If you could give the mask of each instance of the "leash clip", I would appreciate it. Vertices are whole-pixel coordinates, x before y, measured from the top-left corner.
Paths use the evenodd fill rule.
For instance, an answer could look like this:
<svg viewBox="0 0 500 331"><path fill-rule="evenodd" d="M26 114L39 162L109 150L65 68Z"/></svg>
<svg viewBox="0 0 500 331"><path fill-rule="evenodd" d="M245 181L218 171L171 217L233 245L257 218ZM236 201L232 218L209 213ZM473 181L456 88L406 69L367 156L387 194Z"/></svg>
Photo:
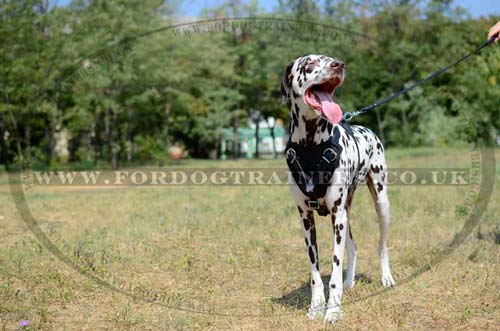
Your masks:
<svg viewBox="0 0 500 331"><path fill-rule="evenodd" d="M345 112L347 113L344 113L342 120L343 121L350 122L353 117L353 113L349 112Z"/></svg>

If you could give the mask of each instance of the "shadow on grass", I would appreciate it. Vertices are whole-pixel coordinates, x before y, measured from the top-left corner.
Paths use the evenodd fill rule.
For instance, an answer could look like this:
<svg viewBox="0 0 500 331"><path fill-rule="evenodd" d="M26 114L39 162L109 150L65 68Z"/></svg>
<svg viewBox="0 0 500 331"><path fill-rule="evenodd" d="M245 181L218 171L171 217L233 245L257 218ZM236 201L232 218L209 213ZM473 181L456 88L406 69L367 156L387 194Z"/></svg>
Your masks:
<svg viewBox="0 0 500 331"><path fill-rule="evenodd" d="M291 308L295 308L299 310L304 309L308 307L310 303L311 295L310 285L307 281L307 283L303 283L299 288L294 289L280 297L271 299L272 302ZM355 279L356 283L362 283L369 284L373 283L373 279L364 273L355 275ZM328 298L328 286L330 279L331 274L327 274L322 276L322 280L324 285L325 294L325 298L329 299ZM343 279L345 279L345 270L343 274ZM357 286L362 284L358 284Z"/></svg>

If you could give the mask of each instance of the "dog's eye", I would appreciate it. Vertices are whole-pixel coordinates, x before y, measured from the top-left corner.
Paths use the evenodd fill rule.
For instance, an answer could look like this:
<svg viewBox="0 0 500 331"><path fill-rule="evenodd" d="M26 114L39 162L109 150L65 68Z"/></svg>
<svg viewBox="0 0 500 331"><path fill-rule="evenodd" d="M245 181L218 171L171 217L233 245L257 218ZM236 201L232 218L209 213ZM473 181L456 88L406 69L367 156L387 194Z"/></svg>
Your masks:
<svg viewBox="0 0 500 331"><path fill-rule="evenodd" d="M317 62L313 60L314 61L310 61L306 64L306 68L305 68L307 73L311 73L313 71L317 64Z"/></svg>

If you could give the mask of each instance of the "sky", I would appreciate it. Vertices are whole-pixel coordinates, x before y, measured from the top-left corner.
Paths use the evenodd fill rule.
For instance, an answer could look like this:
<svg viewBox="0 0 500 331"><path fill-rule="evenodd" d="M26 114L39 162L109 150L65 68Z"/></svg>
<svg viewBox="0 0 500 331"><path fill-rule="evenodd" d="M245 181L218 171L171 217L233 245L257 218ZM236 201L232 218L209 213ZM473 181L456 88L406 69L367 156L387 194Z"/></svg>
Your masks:
<svg viewBox="0 0 500 331"><path fill-rule="evenodd" d="M473 17L486 16L493 14L500 15L500 0L455 0L455 4L467 9ZM184 0L178 16L190 16L194 17L199 16L200 12L205 8L217 6L225 1L223 0L203 0L199 1L191 0ZM267 11L271 11L277 5L278 1L276 0L259 0L260 6ZM53 0L60 5L65 5L67 4L72 0Z"/></svg>

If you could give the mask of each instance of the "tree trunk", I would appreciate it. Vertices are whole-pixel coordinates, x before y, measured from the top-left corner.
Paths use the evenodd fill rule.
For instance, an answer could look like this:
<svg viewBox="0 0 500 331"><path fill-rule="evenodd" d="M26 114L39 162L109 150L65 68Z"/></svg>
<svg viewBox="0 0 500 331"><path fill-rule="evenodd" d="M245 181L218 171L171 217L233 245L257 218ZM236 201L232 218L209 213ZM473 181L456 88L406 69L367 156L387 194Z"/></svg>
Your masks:
<svg viewBox="0 0 500 331"><path fill-rule="evenodd" d="M239 148L239 131L238 133L239 125L239 119L237 115L236 114L233 120L233 135L234 133L233 140L233 157L234 159L238 159L240 153Z"/></svg>
<svg viewBox="0 0 500 331"><path fill-rule="evenodd" d="M274 125L271 126L271 121L270 123L269 117L265 117L266 121L270 130L270 133L272 141L273 154L273 158L277 158L277 154L275 137L275 122L273 123Z"/></svg>
<svg viewBox="0 0 500 331"><path fill-rule="evenodd" d="M94 102L92 102L92 106L94 110L94 114L93 133L93 138L94 160L94 165L96 165L98 161L101 157L102 151L102 146L100 138L100 132L99 127L100 119L100 115L98 112Z"/></svg>
<svg viewBox="0 0 500 331"><path fill-rule="evenodd" d="M242 108L242 104L241 101L237 101L237 107L238 111L235 113L233 121L233 131L234 135L233 142L233 155L234 159L238 159L240 155L240 149L239 147L240 143L239 138L239 134L238 130L240 125L239 120L239 112ZM235 70L235 73L239 76L243 75L245 67L246 60L244 54L239 54L238 59ZM234 35L233 42L234 46L245 44L244 43L246 37L246 33L243 28L240 35ZM235 87L237 91L240 91L240 84L238 80L236 80L236 85Z"/></svg>
<svg viewBox="0 0 500 331"><path fill-rule="evenodd" d="M169 99L167 97L167 101L165 102L164 113L164 121L163 132L165 148L167 152L170 146L169 133L169 121L171 109L172 105Z"/></svg>
<svg viewBox="0 0 500 331"><path fill-rule="evenodd" d="M31 127L30 118L28 114L25 119L24 133L24 137L26 152L26 156L29 161L31 158Z"/></svg>
<svg viewBox="0 0 500 331"><path fill-rule="evenodd" d="M8 155L7 144L5 138L5 125L4 120L2 115L0 115L0 141L1 141L0 145L2 150L1 155L1 163L5 165L5 170L8 171L9 169L9 164Z"/></svg>
<svg viewBox="0 0 500 331"><path fill-rule="evenodd" d="M116 127L116 115L114 111L111 119L110 109L106 107L105 114L105 132L107 141L108 157L111 163L112 169L118 169L118 154L116 150L116 146L114 146L114 131L111 126L111 121L113 121L113 126Z"/></svg>
<svg viewBox="0 0 500 331"><path fill-rule="evenodd" d="M22 141L20 137L19 126L14 116L13 117L12 113L10 117L12 122L14 135L13 134L13 138L12 138L15 143L17 150L18 155L21 157L21 161L23 161L24 156L22 151L22 147L21 143Z"/></svg>
<svg viewBox="0 0 500 331"><path fill-rule="evenodd" d="M258 159L260 155L259 154L259 124L260 118L259 116L255 122L256 126L255 133L255 142L256 140L255 149L255 158Z"/></svg>
<svg viewBox="0 0 500 331"><path fill-rule="evenodd" d="M134 112L134 109L130 107L130 108L127 109L127 113L126 134L127 147L126 152L127 150L127 162L131 162L133 158L133 143L132 130L131 125Z"/></svg>
<svg viewBox="0 0 500 331"><path fill-rule="evenodd" d="M54 124L49 115L49 117L45 126L45 128L44 133L47 144L46 149L47 156L47 160L46 164L48 165L52 164L52 161L54 157L54 128Z"/></svg>
<svg viewBox="0 0 500 331"><path fill-rule="evenodd" d="M270 132L272 140L273 156L273 158L277 158L278 155L277 154L275 138L275 130L274 132L275 127L273 126L271 127L270 128Z"/></svg>
<svg viewBox="0 0 500 331"><path fill-rule="evenodd" d="M112 139L111 135L110 118L109 110L110 109L106 108L104 116L105 116L104 121L104 127L107 144L107 156L109 159L112 153Z"/></svg>
<svg viewBox="0 0 500 331"><path fill-rule="evenodd" d="M118 169L119 165L119 152L118 148L119 144L119 126L117 115L117 113L113 111L113 126L114 129L115 130L111 129L111 138L110 142L112 155L111 163L112 167L113 170ZM116 140L118 143L115 143Z"/></svg>
<svg viewBox="0 0 500 331"><path fill-rule="evenodd" d="M403 143L406 145L409 144L409 128L406 112L404 109L401 114L402 126L403 139Z"/></svg>

